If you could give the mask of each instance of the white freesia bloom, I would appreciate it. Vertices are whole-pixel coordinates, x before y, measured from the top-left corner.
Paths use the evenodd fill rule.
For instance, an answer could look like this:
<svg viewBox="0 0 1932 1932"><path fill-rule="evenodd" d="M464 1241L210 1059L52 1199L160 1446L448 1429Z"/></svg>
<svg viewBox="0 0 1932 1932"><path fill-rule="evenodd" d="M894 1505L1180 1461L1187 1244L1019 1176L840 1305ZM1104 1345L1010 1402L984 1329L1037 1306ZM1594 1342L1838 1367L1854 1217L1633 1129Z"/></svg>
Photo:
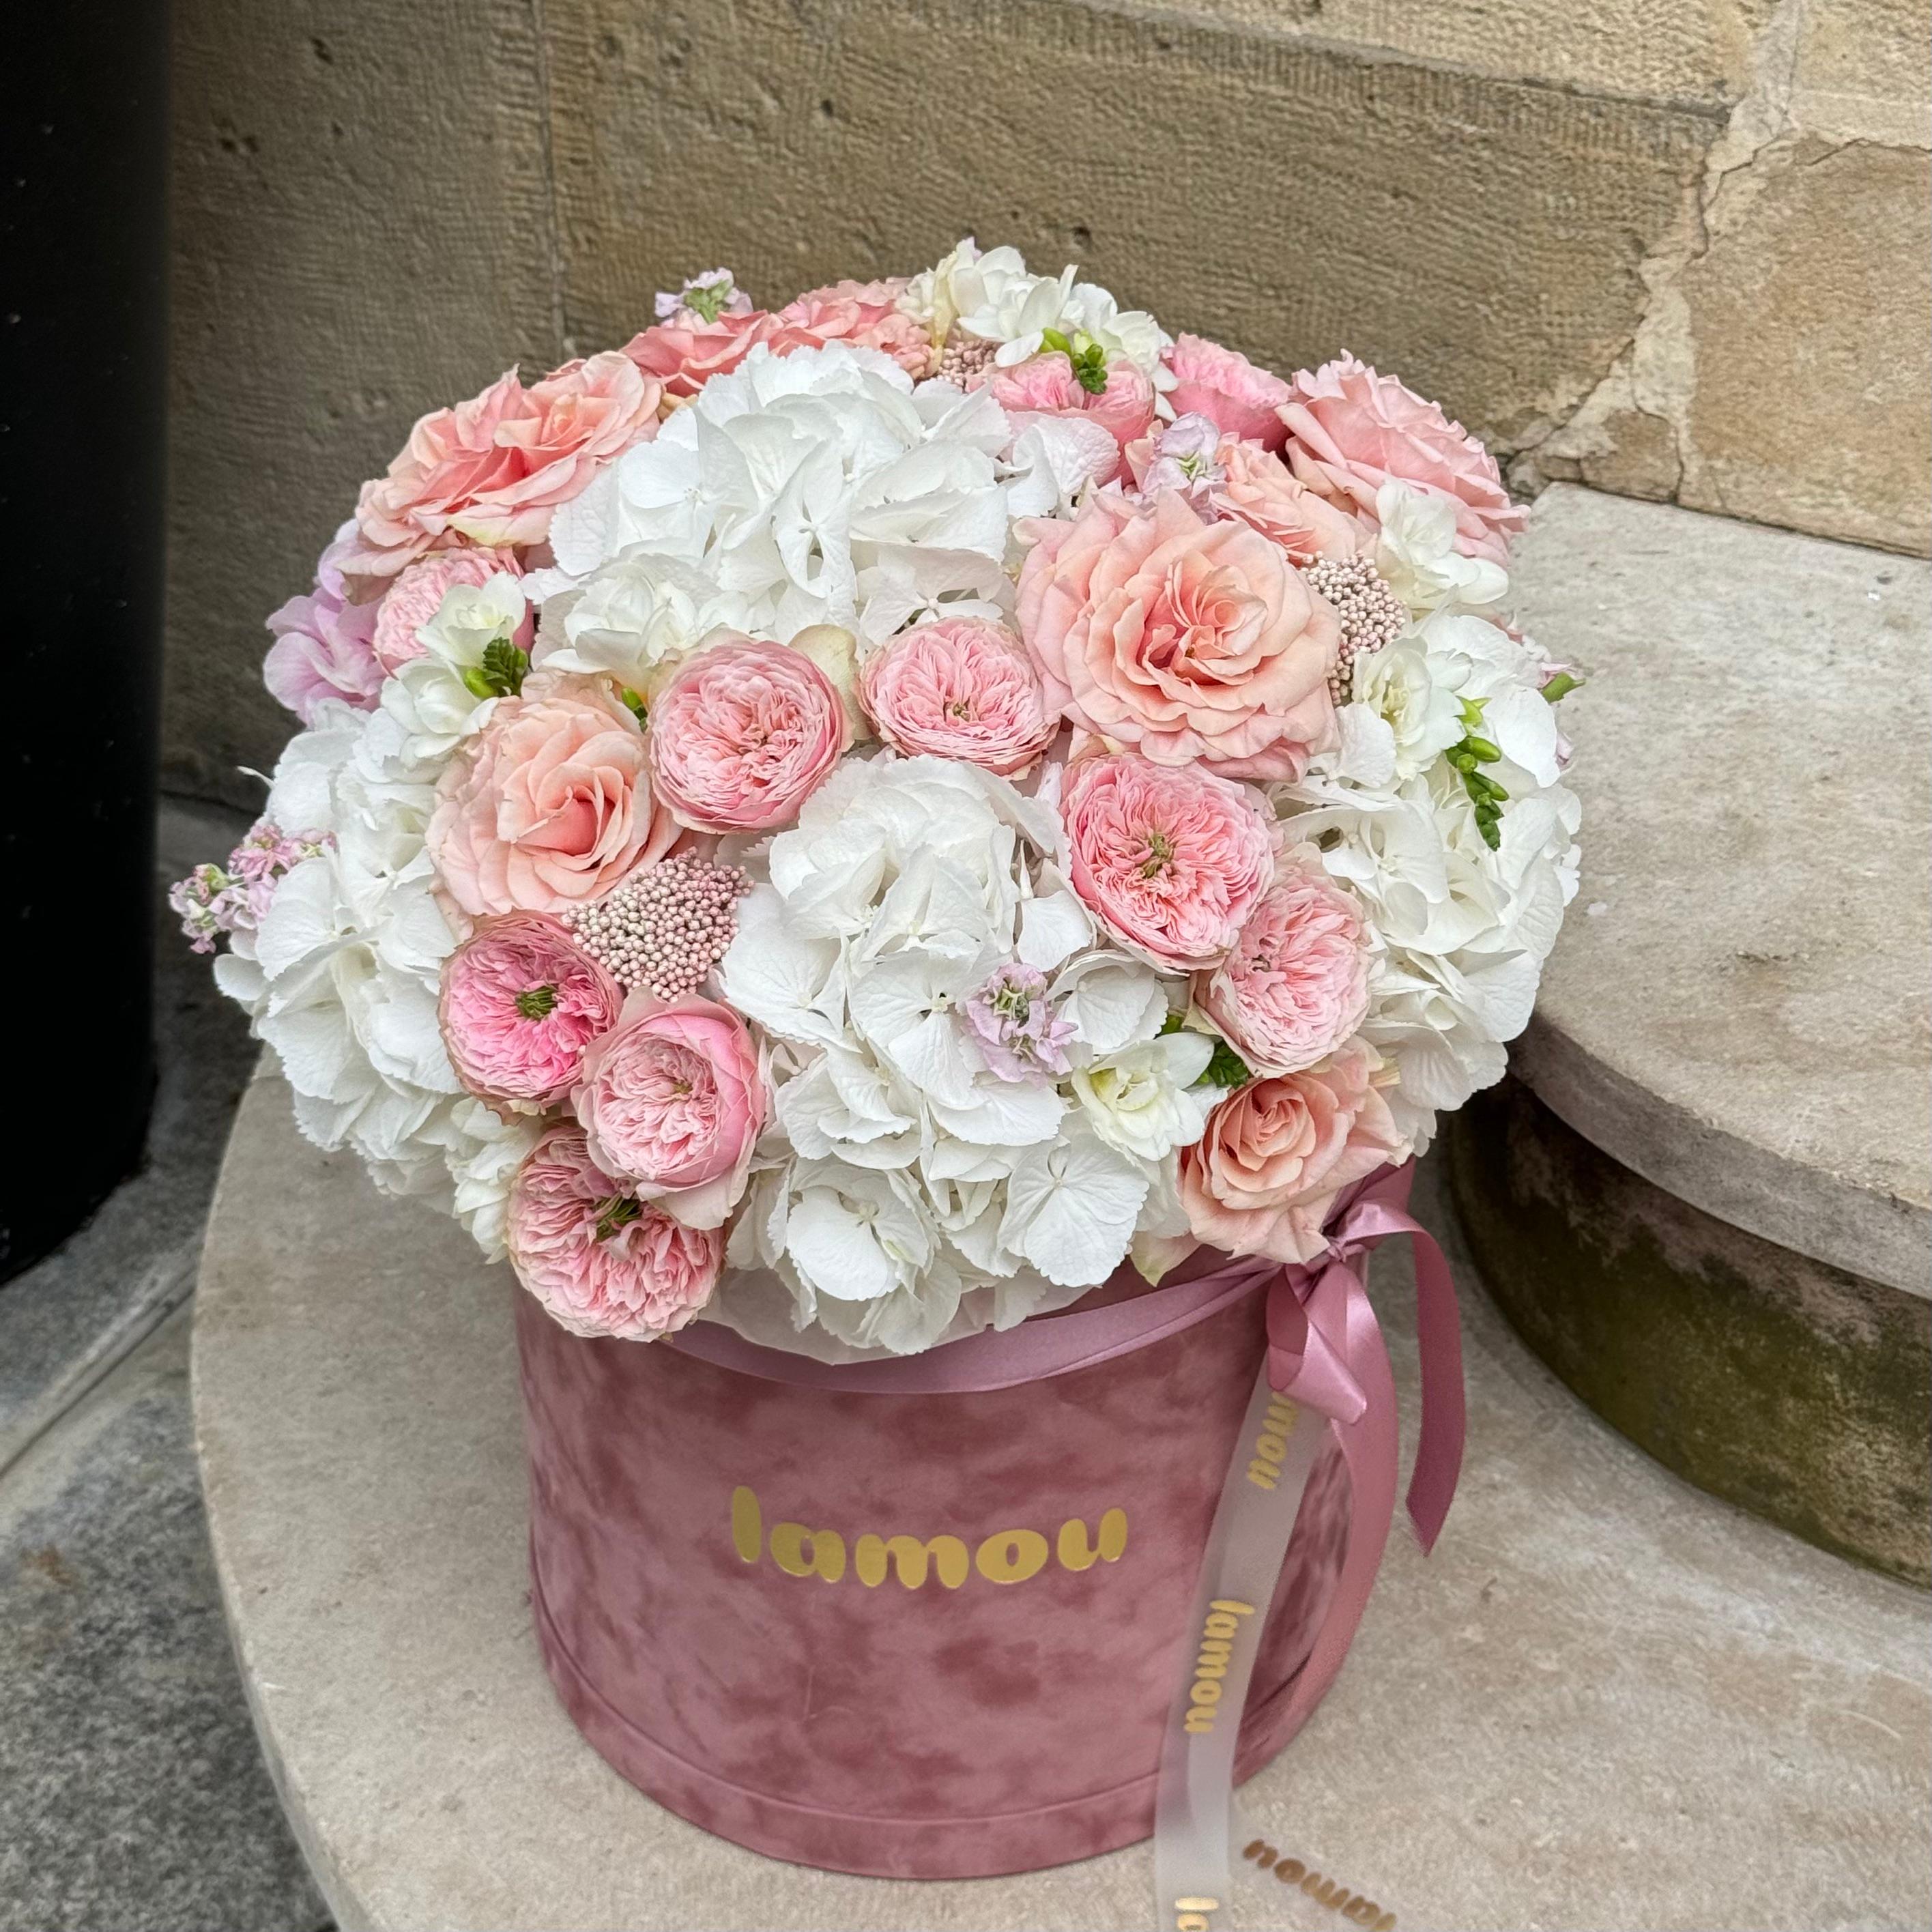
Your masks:
<svg viewBox="0 0 1932 1932"><path fill-rule="evenodd" d="M1355 662L1353 701L1337 712L1341 747L1336 768L1342 777L1376 789L1417 776L1466 734L1458 692L1438 672L1423 639L1412 634Z"/></svg>
<svg viewBox="0 0 1932 1932"><path fill-rule="evenodd" d="M404 664L383 687L381 706L395 724L394 754L409 765L444 760L460 741L487 724L495 698L473 688L466 675L482 672L485 651L492 644L508 642L524 618L526 602L517 579L499 572L480 586L454 583L446 590L435 614L416 632L424 654Z"/></svg>
<svg viewBox="0 0 1932 1932"><path fill-rule="evenodd" d="M1148 1163L1159 1162L1177 1149L1200 1139L1214 1095L1194 1090L1214 1053L1214 1042L1198 1032L1180 1031L1126 1047L1074 1070L1071 1082L1094 1132L1111 1148Z"/></svg>

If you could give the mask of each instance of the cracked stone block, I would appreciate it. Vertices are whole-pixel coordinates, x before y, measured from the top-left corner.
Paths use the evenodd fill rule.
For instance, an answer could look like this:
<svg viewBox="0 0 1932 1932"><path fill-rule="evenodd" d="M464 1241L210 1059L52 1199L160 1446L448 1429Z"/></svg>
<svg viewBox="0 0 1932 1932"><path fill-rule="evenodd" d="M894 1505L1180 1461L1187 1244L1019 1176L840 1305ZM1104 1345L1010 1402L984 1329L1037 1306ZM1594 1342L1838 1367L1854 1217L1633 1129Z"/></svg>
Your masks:
<svg viewBox="0 0 1932 1932"><path fill-rule="evenodd" d="M47 1432L0 1482L0 1912L6 1932L312 1932L328 1923L262 1765L230 1648L207 1541L188 1412L188 1324L184 1310Z"/></svg>

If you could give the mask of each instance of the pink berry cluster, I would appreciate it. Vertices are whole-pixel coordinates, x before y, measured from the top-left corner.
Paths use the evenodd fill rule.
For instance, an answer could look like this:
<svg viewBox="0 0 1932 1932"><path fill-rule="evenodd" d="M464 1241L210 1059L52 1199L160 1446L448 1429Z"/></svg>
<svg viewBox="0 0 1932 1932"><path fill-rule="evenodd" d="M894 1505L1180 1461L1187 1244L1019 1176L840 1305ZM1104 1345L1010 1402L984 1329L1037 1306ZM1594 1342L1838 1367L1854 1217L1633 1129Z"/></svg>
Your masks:
<svg viewBox="0 0 1932 1932"><path fill-rule="evenodd" d="M644 989L660 1000L674 1000L694 991L729 946L736 930L735 905L751 883L742 868L723 868L687 852L634 873L625 883L592 904L561 915L576 942L628 990Z"/></svg>
<svg viewBox="0 0 1932 1932"><path fill-rule="evenodd" d="M1410 621L1406 605L1366 558L1318 560L1302 571L1308 584L1335 609L1342 622L1342 640L1336 664L1328 676L1331 695L1337 705L1348 703L1352 692L1352 663L1356 656L1380 650L1400 634Z"/></svg>

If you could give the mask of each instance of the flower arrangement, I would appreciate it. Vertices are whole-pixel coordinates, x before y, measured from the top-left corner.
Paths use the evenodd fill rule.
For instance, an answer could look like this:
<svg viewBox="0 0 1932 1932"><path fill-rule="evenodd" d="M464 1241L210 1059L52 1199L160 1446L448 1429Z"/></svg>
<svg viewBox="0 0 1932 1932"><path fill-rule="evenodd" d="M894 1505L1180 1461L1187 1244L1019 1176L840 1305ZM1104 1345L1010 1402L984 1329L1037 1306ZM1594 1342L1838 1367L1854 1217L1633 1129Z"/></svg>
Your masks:
<svg viewBox="0 0 1932 1932"><path fill-rule="evenodd" d="M314 589L274 614L266 682L300 721L244 845L175 888L186 928L276 1053L310 1138L357 1151L383 1188L435 1199L571 1330L650 1340L700 1318L826 1360L910 1352L1067 1306L1131 1263L1156 1280L1198 1245L1293 1264L1318 1258L1337 1196L1428 1144L1438 1115L1500 1076L1576 883L1577 811L1554 706L1576 680L1509 622L1508 543L1522 522L1486 452L1432 404L1347 356L1285 380L1215 342L1166 332L1096 287L968 242L910 280L836 284L764 310L721 268L658 297L657 320L627 344L426 416L322 555Z"/></svg>

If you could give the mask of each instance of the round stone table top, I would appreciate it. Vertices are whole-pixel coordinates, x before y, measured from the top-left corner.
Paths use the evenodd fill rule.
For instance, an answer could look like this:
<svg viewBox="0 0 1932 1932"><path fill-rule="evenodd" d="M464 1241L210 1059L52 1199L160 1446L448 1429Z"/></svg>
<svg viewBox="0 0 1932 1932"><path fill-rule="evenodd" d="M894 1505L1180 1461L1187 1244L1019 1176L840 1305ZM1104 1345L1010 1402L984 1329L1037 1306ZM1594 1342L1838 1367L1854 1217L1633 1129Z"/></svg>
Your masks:
<svg viewBox="0 0 1932 1932"><path fill-rule="evenodd" d="M1932 1292L1932 1034L1926 1000L1932 966L1928 652L1932 566L1909 558L1559 484L1539 498L1519 553L1520 616L1539 642L1589 680L1563 706L1580 752L1572 779L1584 802L1582 881L1513 1065L1548 1106L1602 1150L1684 1201L1785 1247L1922 1296Z"/></svg>
<svg viewBox="0 0 1932 1932"><path fill-rule="evenodd" d="M484 1268L455 1224L374 1193L352 1158L321 1155L298 1138L280 1079L261 1078L244 1102L210 1228L194 1317L194 1414L214 1546L242 1672L265 1750L299 1838L343 1928L818 1932L1139 1928L1152 1921L1151 1858L1144 1846L1033 1876L929 1885L851 1878L766 1861L684 1824L622 1781L580 1739L551 1692L534 1640L526 1579L524 1471L508 1271ZM1471 1425L1463 1485L1436 1555L1425 1561L1400 1527L1349 1664L1302 1737L1241 1792L1244 1828L1414 1928L1788 1928L1923 1925L1931 1901L1923 1856L1932 1748L1932 1667L1924 1597L1800 1544L1678 1483L1579 1407L1502 1330L1452 1244L1464 1291ZM1333 1927L1333 1911L1238 1862L1223 1932ZM1408 1262L1390 1250L1376 1273L1407 1415L1415 1399ZM1418 1210L1448 1238L1426 1162Z"/></svg>

